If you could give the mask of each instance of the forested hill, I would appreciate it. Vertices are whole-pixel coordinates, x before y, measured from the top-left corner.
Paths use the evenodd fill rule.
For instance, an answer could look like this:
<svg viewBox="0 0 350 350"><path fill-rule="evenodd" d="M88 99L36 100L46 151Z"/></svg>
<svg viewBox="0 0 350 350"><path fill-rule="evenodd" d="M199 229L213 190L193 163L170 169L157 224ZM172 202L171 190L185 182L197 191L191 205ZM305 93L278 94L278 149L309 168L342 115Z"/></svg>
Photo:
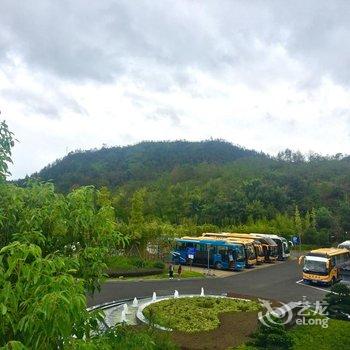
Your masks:
<svg viewBox="0 0 350 350"><path fill-rule="evenodd" d="M32 176L45 181L49 180L54 182L58 190L66 192L74 187L82 185L94 185L98 187L105 186L113 188L131 181L140 181L145 182L156 179L159 175L165 172L170 172L178 167L194 166L202 163L217 164L223 164L232 162L238 159L250 157L267 158L264 154L242 148L223 141L214 140L199 142L178 141L172 142L142 142L133 146L106 148L94 150L72 152L65 157L44 168Z"/></svg>
<svg viewBox="0 0 350 350"><path fill-rule="evenodd" d="M73 152L32 176L44 181L51 180L58 191L68 192L75 187L83 185L94 185L98 188L104 187L103 191L112 202L119 222L128 223L132 222L145 223L163 222L178 225L196 225L213 224L217 227L229 229L241 229L248 232L282 232L287 235L305 231L305 241L312 243L327 242L334 234L339 241L342 237L350 239L350 159L339 154L326 157L314 154L305 157L299 152L283 151L275 158L219 140L199 142L143 142L133 146L108 148L97 150ZM189 232L195 233L196 227L191 226ZM153 228L153 233L158 230Z"/></svg>

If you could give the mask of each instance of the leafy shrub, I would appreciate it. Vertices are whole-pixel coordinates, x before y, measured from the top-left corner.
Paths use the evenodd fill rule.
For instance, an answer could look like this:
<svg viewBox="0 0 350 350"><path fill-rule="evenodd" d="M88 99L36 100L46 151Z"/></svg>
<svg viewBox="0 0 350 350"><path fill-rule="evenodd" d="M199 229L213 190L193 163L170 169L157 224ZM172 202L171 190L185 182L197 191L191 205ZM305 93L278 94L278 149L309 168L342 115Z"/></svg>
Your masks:
<svg viewBox="0 0 350 350"><path fill-rule="evenodd" d="M117 270L110 269L106 272L109 278L117 278L122 276L125 277L134 277L151 276L155 276L162 275L164 271L156 268L143 268L145 269L141 269Z"/></svg>
<svg viewBox="0 0 350 350"><path fill-rule="evenodd" d="M162 332L157 332L150 329L144 329L142 330L134 328L122 326L117 326L116 329L110 331L100 336L87 340L72 340L65 348L65 350L98 350L102 349L105 350L141 350L139 349L148 350L175 350L179 348L171 342L169 334Z"/></svg>
<svg viewBox="0 0 350 350"><path fill-rule="evenodd" d="M260 349L277 350L285 350L292 349L293 345L293 339L290 334L286 331L284 326L281 321L277 318L273 318L271 323L266 317L265 319L266 324L260 324L258 330L251 336L252 340L250 344Z"/></svg>
<svg viewBox="0 0 350 350"><path fill-rule="evenodd" d="M133 263L135 264L133 265L139 268L143 268L146 267L146 262L143 260L139 258L137 259L135 259Z"/></svg>
<svg viewBox="0 0 350 350"><path fill-rule="evenodd" d="M161 261L157 261L153 263L153 267L161 269L164 269L165 267L165 263Z"/></svg>
<svg viewBox="0 0 350 350"><path fill-rule="evenodd" d="M329 304L327 309L329 316L335 318L339 319L348 320L347 314L350 314L350 288L346 285L342 283L338 283L333 285L331 289L331 293L326 294L325 301Z"/></svg>
<svg viewBox="0 0 350 350"><path fill-rule="evenodd" d="M160 261L156 261L156 262L149 260L145 260L135 256L115 255L117 256L110 257L107 262L108 267L110 268L124 270L130 269L130 270L134 269L145 268L159 268L163 269L165 264ZM154 266L157 264L159 266Z"/></svg>

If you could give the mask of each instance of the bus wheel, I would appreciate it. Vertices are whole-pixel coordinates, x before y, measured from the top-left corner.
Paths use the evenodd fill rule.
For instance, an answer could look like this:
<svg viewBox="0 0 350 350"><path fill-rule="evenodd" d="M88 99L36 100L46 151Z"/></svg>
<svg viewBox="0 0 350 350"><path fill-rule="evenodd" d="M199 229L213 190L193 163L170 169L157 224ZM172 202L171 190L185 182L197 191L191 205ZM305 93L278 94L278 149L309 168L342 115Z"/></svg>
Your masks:
<svg viewBox="0 0 350 350"><path fill-rule="evenodd" d="M216 262L214 266L216 270L217 269L219 270L223 268L221 263L217 262Z"/></svg>
<svg viewBox="0 0 350 350"><path fill-rule="evenodd" d="M331 285L334 285L336 282L336 278L333 276L332 278Z"/></svg>

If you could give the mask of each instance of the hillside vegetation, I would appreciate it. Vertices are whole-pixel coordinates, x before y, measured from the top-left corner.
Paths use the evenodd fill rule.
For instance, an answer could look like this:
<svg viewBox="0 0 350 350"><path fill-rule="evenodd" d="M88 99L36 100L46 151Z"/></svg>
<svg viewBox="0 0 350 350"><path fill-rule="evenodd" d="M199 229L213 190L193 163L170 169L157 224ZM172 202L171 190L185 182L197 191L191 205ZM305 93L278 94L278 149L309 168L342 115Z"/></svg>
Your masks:
<svg viewBox="0 0 350 350"><path fill-rule="evenodd" d="M300 232L304 234L306 242L326 244L329 240L340 240L347 237L350 230L350 204L348 196L350 185L350 159L339 154L326 157L315 154L304 157L301 153L286 150L274 158L258 152L242 148L220 140L198 142L177 141L173 142L144 142L133 146L106 148L95 150L74 152L48 166L32 176L43 181L52 181L58 191L67 192L81 185L93 185L98 188L103 188L107 195L112 201L119 222L130 223L131 221L160 222L175 225L214 225L218 227L238 230L279 232L287 236Z"/></svg>
<svg viewBox="0 0 350 350"><path fill-rule="evenodd" d="M105 148L94 150L71 152L65 157L42 169L39 173L34 175L45 181L53 180L59 190L67 192L74 186L89 185L115 187L131 181L138 181L145 182L154 180L163 173L170 172L176 167L193 166L204 163L217 164L225 164L242 158L263 156L254 151L244 149L226 142L215 141L193 142L179 141L177 142L143 142L133 146Z"/></svg>

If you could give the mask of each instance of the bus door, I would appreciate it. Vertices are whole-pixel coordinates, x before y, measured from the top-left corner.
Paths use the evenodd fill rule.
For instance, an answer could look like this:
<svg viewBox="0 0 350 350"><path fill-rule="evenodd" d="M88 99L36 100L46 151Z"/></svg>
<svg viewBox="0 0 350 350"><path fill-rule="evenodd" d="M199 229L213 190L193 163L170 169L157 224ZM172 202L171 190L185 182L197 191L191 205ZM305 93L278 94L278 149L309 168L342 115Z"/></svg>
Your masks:
<svg viewBox="0 0 350 350"><path fill-rule="evenodd" d="M265 262L268 262L269 261L270 251L268 245L264 244L262 244L263 252L265 258Z"/></svg>
<svg viewBox="0 0 350 350"><path fill-rule="evenodd" d="M277 248L278 260L283 260L284 256L283 252L284 252L282 241L283 240L276 238L271 239L277 244Z"/></svg>
<svg viewBox="0 0 350 350"><path fill-rule="evenodd" d="M228 247L224 246L219 246L218 248L218 252L221 256L221 263L224 267L228 267L229 265Z"/></svg>
<svg viewBox="0 0 350 350"><path fill-rule="evenodd" d="M286 239L284 239L282 240L283 252L283 258L286 259L290 256L290 250L288 242Z"/></svg>
<svg viewBox="0 0 350 350"><path fill-rule="evenodd" d="M205 244L197 244L199 243L195 244L196 253L194 259L194 263L197 264L203 265L207 265L208 261L208 256L207 245Z"/></svg>

